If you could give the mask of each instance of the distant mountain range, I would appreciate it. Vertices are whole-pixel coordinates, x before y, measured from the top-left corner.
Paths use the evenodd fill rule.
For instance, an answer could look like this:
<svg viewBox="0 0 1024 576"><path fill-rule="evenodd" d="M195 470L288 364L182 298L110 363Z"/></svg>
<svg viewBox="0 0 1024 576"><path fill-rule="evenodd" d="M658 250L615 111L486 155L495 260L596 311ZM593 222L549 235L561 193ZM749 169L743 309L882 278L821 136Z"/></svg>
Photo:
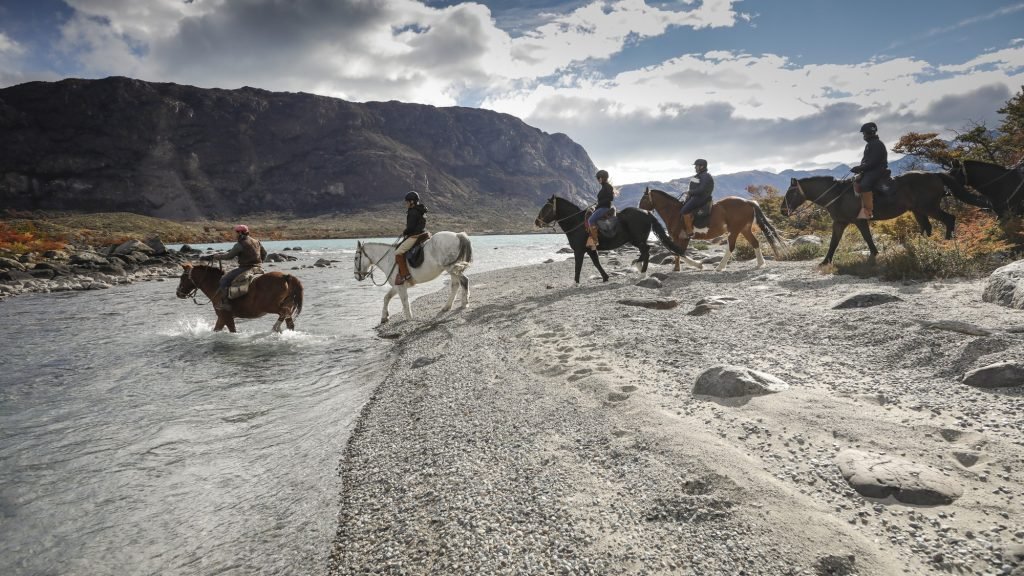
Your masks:
<svg viewBox="0 0 1024 576"><path fill-rule="evenodd" d="M532 214L552 193L579 200L593 195L596 168L584 149L564 134L548 134L510 115L480 109L385 102L356 103L304 93L278 93L250 88L220 90L113 77L100 80L69 79L57 82L33 82L0 89L0 208L59 211L128 212L173 219L219 218L251 214L348 214L383 208L402 212L402 199L408 190L419 190L432 209L449 214L503 214L512 207Z"/></svg>
<svg viewBox="0 0 1024 576"><path fill-rule="evenodd" d="M718 199L730 196L749 197L748 186L771 186L784 193L789 186L791 178L805 178L815 176L831 176L837 178L851 177L849 165L841 164L829 169L801 170L788 170L778 173L756 170L722 174L712 174L715 182L714 198ZM619 187L619 195L616 200L616 206L623 207L637 205L646 187L658 189L678 195L682 194L689 188L690 175L666 182L656 181L627 184ZM899 175L911 170L938 171L942 170L941 166L927 162L915 156L907 155L888 164L894 176Z"/></svg>

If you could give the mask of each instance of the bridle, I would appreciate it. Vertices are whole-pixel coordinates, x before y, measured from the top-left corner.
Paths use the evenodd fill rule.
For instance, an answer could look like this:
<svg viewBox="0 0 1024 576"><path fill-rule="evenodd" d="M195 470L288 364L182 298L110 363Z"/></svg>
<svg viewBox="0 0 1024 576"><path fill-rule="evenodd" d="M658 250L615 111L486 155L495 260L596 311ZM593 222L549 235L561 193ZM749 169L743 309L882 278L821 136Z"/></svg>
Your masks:
<svg viewBox="0 0 1024 576"><path fill-rule="evenodd" d="M199 303L196 298L196 296L199 291L198 283L192 278L192 274L195 269L195 267L190 266L187 271L185 276L192 285L192 290L184 294L181 293L180 289L176 291L176 295L181 298L186 299L191 298L195 305L204 305L207 303Z"/></svg>
<svg viewBox="0 0 1024 576"><path fill-rule="evenodd" d="M356 270L355 274L358 281L362 281L368 277L375 286L384 286L388 281L397 263L393 263L384 282L377 284L373 271L377 268L381 268L380 263L386 256L386 254L374 262L371 262L367 267L367 271L363 273L363 260L364 256L370 261L370 256L364 252L363 244L360 241L357 245L356 266Z"/></svg>
<svg viewBox="0 0 1024 576"><path fill-rule="evenodd" d="M969 182L966 164L965 162L960 162L960 170L963 172L964 184L979 190L987 187L999 181L1014 172L1020 173L1021 161L1014 167L1009 168L1002 174L982 185L971 185ZM1012 201L1024 186L1024 175L1022 175L1020 182L1004 203L1009 208Z"/></svg>
<svg viewBox="0 0 1024 576"><path fill-rule="evenodd" d="M797 215L816 206L816 202L841 183L847 182L846 178L839 180L835 180L833 184L815 198L810 198L805 192L799 180L795 180L796 188L804 199L809 202L808 206L804 208L795 211L790 207L788 189L784 201L788 213L788 217L792 217ZM840 193L832 200L820 207L826 209L841 198L842 194Z"/></svg>
<svg viewBox="0 0 1024 576"><path fill-rule="evenodd" d="M554 231L555 226L568 219L576 216L580 214L584 214L590 207L588 207L578 211L565 217L547 222L547 227L550 227ZM557 209L556 205L557 197L553 196L549 202L544 205L550 204L552 208L552 213L557 216ZM566 235L585 225L587 219L584 219L581 223L568 230L563 230Z"/></svg>

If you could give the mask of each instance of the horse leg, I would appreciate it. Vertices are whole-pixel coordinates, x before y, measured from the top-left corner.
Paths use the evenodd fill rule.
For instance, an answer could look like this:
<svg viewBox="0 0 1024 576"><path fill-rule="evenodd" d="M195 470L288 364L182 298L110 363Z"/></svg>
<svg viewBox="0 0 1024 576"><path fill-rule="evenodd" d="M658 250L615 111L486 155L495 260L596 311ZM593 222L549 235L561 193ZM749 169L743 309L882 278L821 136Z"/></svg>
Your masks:
<svg viewBox="0 0 1024 576"><path fill-rule="evenodd" d="M272 330L273 332L278 333L282 332L281 327L282 324L284 320L284 316L279 316L278 320L275 323Z"/></svg>
<svg viewBox="0 0 1024 576"><path fill-rule="evenodd" d="M645 242L636 247L640 250L640 254L641 268L640 270L641 274L641 279L646 277L650 254L650 249L649 245Z"/></svg>
<svg viewBox="0 0 1024 576"><path fill-rule="evenodd" d="M574 278L577 285L579 284L580 277L583 260L583 252L578 251L574 252L575 266L575 274Z"/></svg>
<svg viewBox="0 0 1024 576"><path fill-rule="evenodd" d="M936 208L928 214L941 222L942 222L946 230L945 237L946 240L952 240L954 231L956 219L954 215L944 211L940 208Z"/></svg>
<svg viewBox="0 0 1024 576"><path fill-rule="evenodd" d="M226 319L225 323L230 333L235 333L236 329L233 315L229 314L226 315Z"/></svg>
<svg viewBox="0 0 1024 576"><path fill-rule="evenodd" d="M834 255L846 227L848 226L849 222L841 222L833 220L832 230L832 234L828 251L824 259L820 265L826 265L831 264Z"/></svg>
<svg viewBox="0 0 1024 576"><path fill-rule="evenodd" d="M932 231L932 227L928 219L927 214L915 211L914 210L913 215L921 230L921 233L925 236L931 236ZM947 230L948 232L948 225Z"/></svg>
<svg viewBox="0 0 1024 576"><path fill-rule="evenodd" d="M285 320L287 329L291 330L295 330L295 324L294 320L291 315L290 315L285 318Z"/></svg>
<svg viewBox="0 0 1024 576"><path fill-rule="evenodd" d="M386 294L384 298L384 302L383 307L381 320L380 324L384 324L388 322L389 318L389 305L390 301L395 295L398 291L398 287L393 286Z"/></svg>
<svg viewBox="0 0 1024 576"><path fill-rule="evenodd" d="M454 301L458 290L459 284L457 276L449 271L450 281L450 287L448 299L446 305L442 308L442 312L446 312L451 310Z"/></svg>
<svg viewBox="0 0 1024 576"><path fill-rule="evenodd" d="M680 259L680 255L675 255L674 262L674 267L673 271L677 272L681 271Z"/></svg>
<svg viewBox="0 0 1024 576"><path fill-rule="evenodd" d="M595 250L589 250L588 253L593 263L603 278L603 282L607 282L609 278L608 275L600 264L598 252Z"/></svg>
<svg viewBox="0 0 1024 576"><path fill-rule="evenodd" d="M746 228L741 231L741 233L744 237L751 245L754 249L757 262L755 268L762 268L765 264L759 241L753 233L752 229Z"/></svg>
<svg viewBox="0 0 1024 576"><path fill-rule="evenodd" d="M413 320L413 317L409 303L407 289L404 284L400 286L398 291L400 299L402 303L404 313L407 321Z"/></svg>
<svg viewBox="0 0 1024 576"><path fill-rule="evenodd" d="M462 298L461 296L462 307L464 308L468 307L469 295L470 291L469 284L469 279L460 273L459 278L459 282L462 288Z"/></svg>
<svg viewBox="0 0 1024 576"><path fill-rule="evenodd" d="M217 319L213 330L216 332L222 331L225 326L225 321L223 316L219 311L217 314Z"/></svg>
<svg viewBox="0 0 1024 576"><path fill-rule="evenodd" d="M874 259L877 255L879 253L873 241L869 225L867 220L857 220L856 224L869 248L870 254L870 258Z"/></svg>
<svg viewBox="0 0 1024 576"><path fill-rule="evenodd" d="M728 263L731 259L733 251L735 250L736 242L738 235L737 233L730 233L727 246L727 250L721 261L716 269L719 272L723 271Z"/></svg>

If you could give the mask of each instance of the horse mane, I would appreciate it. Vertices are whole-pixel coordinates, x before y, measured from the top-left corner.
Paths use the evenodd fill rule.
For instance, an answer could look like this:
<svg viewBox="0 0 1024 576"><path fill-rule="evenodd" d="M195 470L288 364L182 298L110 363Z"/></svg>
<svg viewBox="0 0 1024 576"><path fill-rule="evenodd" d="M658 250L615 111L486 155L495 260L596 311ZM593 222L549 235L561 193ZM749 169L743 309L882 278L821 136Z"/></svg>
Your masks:
<svg viewBox="0 0 1024 576"><path fill-rule="evenodd" d="M556 195L552 197L558 201L558 202L567 204L577 211L581 209L575 203L568 199Z"/></svg>
<svg viewBox="0 0 1024 576"><path fill-rule="evenodd" d="M668 199L674 200L678 202L679 201L676 196L667 192L657 189L650 189L651 194L656 193Z"/></svg>
<svg viewBox="0 0 1024 576"><path fill-rule="evenodd" d="M818 176L814 176L798 179L799 181L810 182L832 182L836 181L835 177L827 175L820 175Z"/></svg>
<svg viewBox="0 0 1024 576"><path fill-rule="evenodd" d="M992 162L977 160L966 159L961 161L965 166L967 164L980 165L997 169L1004 170L1010 170L1010 168L1005 167L1001 165Z"/></svg>
<svg viewBox="0 0 1024 576"><path fill-rule="evenodd" d="M205 271L213 271L216 275L221 276L224 274L224 270L219 267L209 265L201 264L192 265L194 269L202 269Z"/></svg>

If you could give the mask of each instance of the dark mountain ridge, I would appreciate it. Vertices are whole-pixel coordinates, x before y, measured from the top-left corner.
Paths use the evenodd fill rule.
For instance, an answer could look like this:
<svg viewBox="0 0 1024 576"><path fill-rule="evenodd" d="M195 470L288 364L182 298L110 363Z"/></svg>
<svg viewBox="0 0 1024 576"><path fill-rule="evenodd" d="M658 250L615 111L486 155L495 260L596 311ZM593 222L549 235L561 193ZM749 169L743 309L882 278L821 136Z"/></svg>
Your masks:
<svg viewBox="0 0 1024 576"><path fill-rule="evenodd" d="M553 193L579 200L590 196L595 168L585 150L564 134L547 134L510 115L480 109L385 102L359 103L302 93L278 93L246 87L234 90L210 89L113 77L100 80L69 79L57 82L33 82L0 89L0 207L27 210L107 212L123 211L174 219L222 217L275 212L299 215L358 212L399 205L407 190L419 190L429 204L452 214L471 214L476 210L493 210L509 203L536 206Z"/></svg>

